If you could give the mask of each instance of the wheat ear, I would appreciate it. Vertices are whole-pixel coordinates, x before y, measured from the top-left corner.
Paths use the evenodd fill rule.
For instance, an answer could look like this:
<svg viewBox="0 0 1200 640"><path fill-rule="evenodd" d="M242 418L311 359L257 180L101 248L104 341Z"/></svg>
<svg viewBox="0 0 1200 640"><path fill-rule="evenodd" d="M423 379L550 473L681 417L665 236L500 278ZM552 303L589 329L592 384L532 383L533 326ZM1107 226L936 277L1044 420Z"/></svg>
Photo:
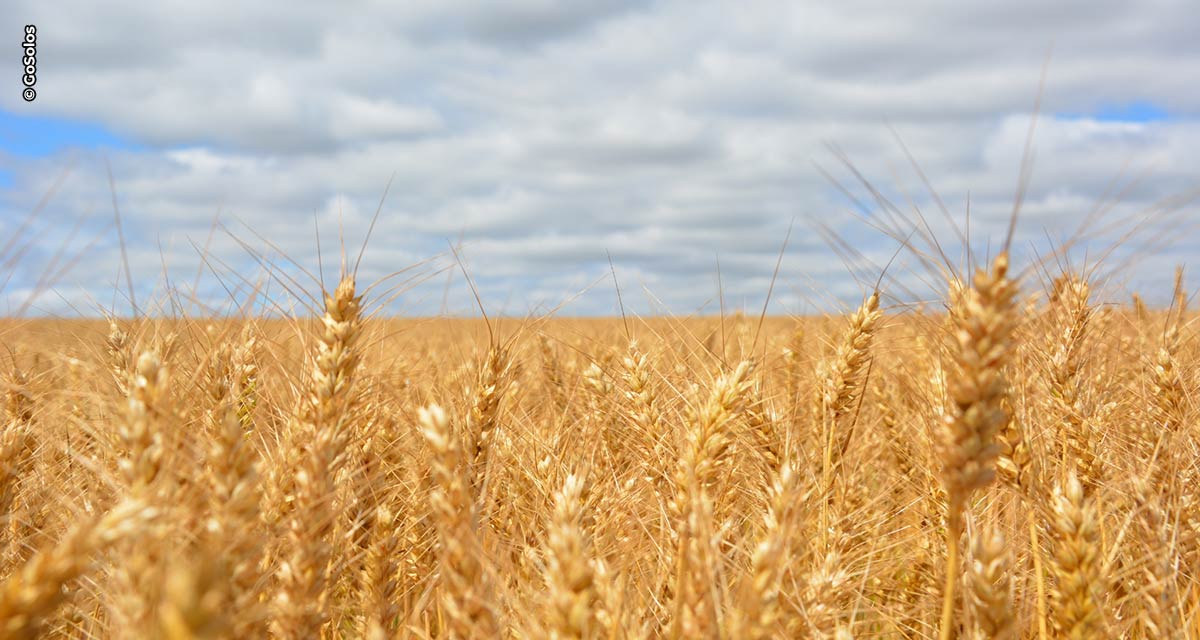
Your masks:
<svg viewBox="0 0 1200 640"><path fill-rule="evenodd" d="M831 357L820 362L816 370L817 384L814 412L819 421L822 447L821 490L826 503L822 505L820 523L822 546L827 545L830 514L828 502L832 497L834 479L841 466L842 458L852 439L852 431L839 427L839 422L861 395L873 337L881 315L878 292L872 292L850 318L849 327Z"/></svg>
<svg viewBox="0 0 1200 640"><path fill-rule="evenodd" d="M498 638L499 628L492 598L490 577L485 573L478 533L476 505L464 476L464 462L457 435L452 432L449 419L441 407L433 405L420 410L419 419L424 437L434 454L431 463L434 485L429 498L439 537L443 609L449 620L451 632L459 638Z"/></svg>
<svg viewBox="0 0 1200 640"><path fill-rule="evenodd" d="M37 553L0 586L0 639L31 639L39 636L42 622L70 595L65 586L88 570L93 555L119 540L123 539L136 532L157 515L156 511L140 502L130 501L120 504L103 517L77 526L55 545Z"/></svg>
<svg viewBox="0 0 1200 640"><path fill-rule="evenodd" d="M770 504L765 518L765 529L751 556L750 573L743 588L742 604L735 623L733 636L753 640L765 640L774 636L780 615L779 599L783 574L790 561L792 522L795 509L797 481L796 475L789 463L783 463L776 473L772 483Z"/></svg>
<svg viewBox="0 0 1200 640"><path fill-rule="evenodd" d="M251 357L255 342L250 337L235 349L220 350L229 356L229 366L220 369L220 378L211 381L209 390L216 404L211 420L214 433L207 450L210 514L206 528L208 538L223 562L228 563L227 588L231 595L230 605L243 614L236 617L234 629L239 636L263 635L266 630L260 623L262 616L258 615L262 576L260 568L263 552L262 539L255 530L259 522L261 495L258 455L246 433L252 422L252 400L248 398L257 371ZM205 567L197 567L200 577L208 579ZM174 578L180 582L196 577L190 574Z"/></svg>
<svg viewBox="0 0 1200 640"><path fill-rule="evenodd" d="M1064 486L1057 488L1051 505L1052 513L1051 526L1055 541L1053 568L1056 580L1052 593L1053 613L1056 628L1062 637L1078 640L1096 638L1101 631L1102 618L1097 594L1101 586L1099 536L1099 518L1092 500L1084 495L1083 485L1075 474L1071 472Z"/></svg>
<svg viewBox="0 0 1200 640"><path fill-rule="evenodd" d="M968 582L970 589L971 602L979 637L991 640L1009 640L1017 637L1012 598L1011 573L1011 563L1006 550L1004 537L998 529L980 534L975 544Z"/></svg>
<svg viewBox="0 0 1200 640"><path fill-rule="evenodd" d="M351 432L348 407L352 399L351 389L360 356L357 340L361 332L361 298L356 295L354 278L344 277L332 295L327 295L310 387L292 426L293 437L302 438L303 448L295 478L295 494L285 537L287 557L280 568L280 588L276 601L278 612L275 622L275 634L289 638L316 638L329 617L327 573L333 550L331 539L334 517L331 503L336 491L335 479L344 459Z"/></svg>
<svg viewBox="0 0 1200 640"><path fill-rule="evenodd" d="M159 422L161 401L167 385L167 371L155 351L144 351L138 356L129 387L126 418L119 428L119 436L126 450L125 454L118 463L128 485L134 494L144 494L158 475L162 465L163 449L161 426Z"/></svg>
<svg viewBox="0 0 1200 640"><path fill-rule="evenodd" d="M716 603L712 602L710 580L714 577L715 565L712 524L712 492L719 473L727 462L726 454L733 440L730 426L743 409L751 381L749 377L753 367L751 361L742 361L735 369L717 380L704 403L692 412L687 443L676 470L676 495L668 505L675 524L675 584L673 592L675 611L673 622L677 633L687 636L697 633L711 633L716 631Z"/></svg>
<svg viewBox="0 0 1200 640"><path fill-rule="evenodd" d="M576 475L569 475L554 496L554 505L547 531L545 577L549 594L550 638L581 639L592 637L595 624L595 606L596 594L589 542L582 526L584 480Z"/></svg>
<svg viewBox="0 0 1200 640"><path fill-rule="evenodd" d="M20 371L14 368L10 388L6 394L6 405L7 421L0 435L0 517L10 517L13 505L17 495L18 486L31 463L37 442L33 430L33 404L28 392L25 377ZM14 537L7 546L11 549L16 548L19 538Z"/></svg>
<svg viewBox="0 0 1200 640"><path fill-rule="evenodd" d="M1002 369L1009 356L1011 337L1015 327L1014 304L1017 287L1008 277L1008 255L1005 251L996 257L989 271L977 269L971 288L952 287L950 318L953 329L952 355L954 370L948 381L952 405L943 422L940 452L943 462L942 478L948 498L946 583L944 588L940 635L941 640L949 640L953 635L953 614L957 577L960 570L958 561L963 509L972 492L989 484L995 476L994 462L1001 450L995 439L1007 420L1002 403L1006 393Z"/></svg>

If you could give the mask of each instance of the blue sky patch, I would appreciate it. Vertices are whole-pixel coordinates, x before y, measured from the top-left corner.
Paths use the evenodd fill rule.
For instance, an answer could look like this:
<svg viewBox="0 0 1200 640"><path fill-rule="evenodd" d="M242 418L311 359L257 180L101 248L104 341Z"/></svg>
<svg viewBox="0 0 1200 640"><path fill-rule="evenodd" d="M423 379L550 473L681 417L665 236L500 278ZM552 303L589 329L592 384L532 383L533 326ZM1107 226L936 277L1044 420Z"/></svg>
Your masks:
<svg viewBox="0 0 1200 640"><path fill-rule="evenodd" d="M67 147L131 149L135 146L97 124L63 118L27 116L0 109L0 152L21 156L32 157L45 156ZM4 184L4 178L0 175L0 185Z"/></svg>
<svg viewBox="0 0 1200 640"><path fill-rule="evenodd" d="M1140 100L1121 104L1105 104L1091 112L1068 112L1056 114L1061 118L1072 119L1083 119L1087 118L1105 122L1125 122L1142 123L1169 120L1172 116L1166 109L1161 106L1149 101Z"/></svg>

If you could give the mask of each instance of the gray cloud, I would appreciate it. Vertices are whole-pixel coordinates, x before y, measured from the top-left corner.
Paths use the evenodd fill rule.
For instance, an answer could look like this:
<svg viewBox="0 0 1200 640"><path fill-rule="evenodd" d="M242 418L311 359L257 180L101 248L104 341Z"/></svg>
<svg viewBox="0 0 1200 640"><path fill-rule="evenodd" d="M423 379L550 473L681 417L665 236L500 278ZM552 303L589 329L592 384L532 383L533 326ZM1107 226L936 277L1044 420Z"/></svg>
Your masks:
<svg viewBox="0 0 1200 640"><path fill-rule="evenodd" d="M634 0L590 0L563 4L552 0L515 0L503 3L488 2L483 0L465 0L454 2L440 2L433 0L406 3L398 6L391 3L375 3L373 8L392 20L404 36L423 41L457 40L515 48L530 48L576 34L642 3Z"/></svg>

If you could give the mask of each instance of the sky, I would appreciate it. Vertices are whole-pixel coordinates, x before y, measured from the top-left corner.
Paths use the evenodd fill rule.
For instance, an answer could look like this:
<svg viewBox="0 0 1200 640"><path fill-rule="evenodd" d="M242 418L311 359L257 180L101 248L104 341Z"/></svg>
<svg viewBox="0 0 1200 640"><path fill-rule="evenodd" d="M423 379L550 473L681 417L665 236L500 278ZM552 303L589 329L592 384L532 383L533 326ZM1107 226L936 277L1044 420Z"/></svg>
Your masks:
<svg viewBox="0 0 1200 640"><path fill-rule="evenodd" d="M820 313L855 305L895 255L882 284L891 305L938 298L943 289L928 234L954 265L963 265L964 234L975 257L993 255L1005 240L1035 111L1028 179L1012 250L1031 290L1064 264L1094 269L1105 295L1118 300L1136 289L1153 302L1169 296L1172 269L1198 254L1200 213L1190 196L1200 182L1200 15L1190 0L1015 2L636 2L631 0L282 3L9 0L0 18L0 41L20 42L27 24L37 26L37 98L23 100L17 46L0 76L0 239L0 314L234 313L252 299L258 311L302 313L320 287L335 285L342 251L380 310L410 315L477 313L468 273L487 312L495 314L611 315L619 312L614 276L628 312L687 314L761 309L769 294L771 313ZM360 248L378 208L379 216L359 262Z"/></svg>

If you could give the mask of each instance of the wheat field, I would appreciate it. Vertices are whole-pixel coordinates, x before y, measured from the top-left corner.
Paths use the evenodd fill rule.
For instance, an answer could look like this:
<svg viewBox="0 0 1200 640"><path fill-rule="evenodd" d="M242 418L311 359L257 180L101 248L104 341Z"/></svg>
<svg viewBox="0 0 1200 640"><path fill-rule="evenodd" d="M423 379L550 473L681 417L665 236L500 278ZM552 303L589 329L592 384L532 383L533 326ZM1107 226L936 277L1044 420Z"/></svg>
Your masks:
<svg viewBox="0 0 1200 640"><path fill-rule="evenodd" d="M1192 638L1200 636L1200 530L1195 336L1181 275L1170 308L1100 302L1087 278L1071 271L1051 277L1017 276L1003 253L962 280L950 278L942 301L918 307L892 305L887 291L867 292L858 308L843 316L566 319L391 319L370 315L354 278L344 277L309 319L4 320L1 513L0 637L118 638Z"/></svg>

